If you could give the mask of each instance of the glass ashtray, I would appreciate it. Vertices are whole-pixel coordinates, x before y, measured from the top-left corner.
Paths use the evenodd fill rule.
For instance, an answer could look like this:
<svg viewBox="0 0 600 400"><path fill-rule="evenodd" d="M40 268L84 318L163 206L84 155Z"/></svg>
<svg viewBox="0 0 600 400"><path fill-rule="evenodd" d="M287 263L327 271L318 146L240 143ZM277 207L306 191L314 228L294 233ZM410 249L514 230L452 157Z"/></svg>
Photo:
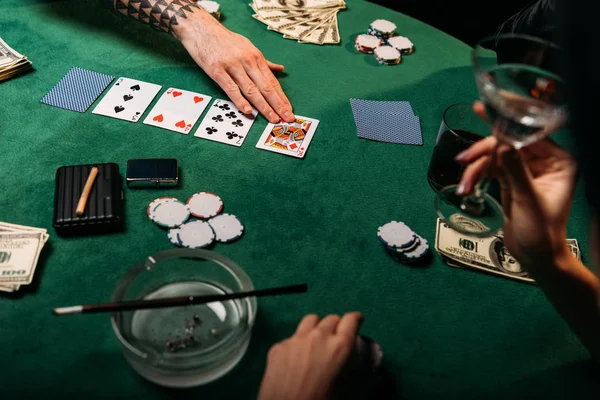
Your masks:
<svg viewBox="0 0 600 400"><path fill-rule="evenodd" d="M135 371L145 378L162 386L182 388L202 385L220 378L236 366L247 350L257 310L256 297L188 306L118 312L111 315L111 322L116 335L121 343L124 356ZM213 251L193 249L174 249L158 253L147 258L146 263L133 266L119 281L111 298L113 302L183 296L196 296L222 294L253 290L254 286L246 273L231 260Z"/></svg>

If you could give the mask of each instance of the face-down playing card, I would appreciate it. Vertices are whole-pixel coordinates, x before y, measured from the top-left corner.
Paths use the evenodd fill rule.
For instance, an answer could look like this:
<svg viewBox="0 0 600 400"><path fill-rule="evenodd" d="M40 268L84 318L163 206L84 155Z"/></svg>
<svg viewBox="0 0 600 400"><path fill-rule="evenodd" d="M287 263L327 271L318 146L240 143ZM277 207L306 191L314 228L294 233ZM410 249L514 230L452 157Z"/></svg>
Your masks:
<svg viewBox="0 0 600 400"><path fill-rule="evenodd" d="M225 100L217 99L210 108L194 136L239 147L242 145L257 115L257 110L253 109L252 114L243 114L232 102Z"/></svg>
<svg viewBox="0 0 600 400"><path fill-rule="evenodd" d="M120 77L98 104L93 111L93 113L123 120L137 122L157 94L160 90L162 86L133 79Z"/></svg>
<svg viewBox="0 0 600 400"><path fill-rule="evenodd" d="M319 123L318 120L300 116L296 116L295 122L289 123L282 122L275 124L268 124L256 146L258 148L299 158L304 157Z"/></svg>
<svg viewBox="0 0 600 400"><path fill-rule="evenodd" d="M159 127L185 134L189 133L199 118L210 102L211 97L202 94L175 88L170 88L164 93L143 122L145 124Z"/></svg>
<svg viewBox="0 0 600 400"><path fill-rule="evenodd" d="M67 73L43 98L41 102L45 104L50 105L69 110L80 112L85 112L113 80L113 76L103 74L73 66Z"/></svg>

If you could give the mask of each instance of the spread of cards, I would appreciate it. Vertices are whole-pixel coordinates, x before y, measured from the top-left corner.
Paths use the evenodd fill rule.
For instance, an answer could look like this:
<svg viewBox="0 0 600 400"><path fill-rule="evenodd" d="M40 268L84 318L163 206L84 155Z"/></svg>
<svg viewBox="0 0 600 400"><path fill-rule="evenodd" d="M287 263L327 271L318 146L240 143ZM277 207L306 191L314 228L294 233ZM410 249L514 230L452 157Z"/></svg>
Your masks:
<svg viewBox="0 0 600 400"><path fill-rule="evenodd" d="M245 115L229 100L217 99L210 105L212 98L204 94L176 88L169 88L163 92L149 112L144 114L155 98L162 90L162 86L129 78L122 77L117 79L93 110L94 114L136 123L141 120L144 124L184 134L194 131L194 136L200 138L239 147L244 143L257 116L257 110ZM114 80L112 76L76 67L74 67L42 98L41 103L77 112L86 112L97 99ZM262 149L298 158L304 157L319 124L318 120L296 115L296 121L289 123L268 124L255 147ZM195 131L196 124L208 107L208 111Z"/></svg>
<svg viewBox="0 0 600 400"><path fill-rule="evenodd" d="M325 44L340 44L340 37L337 16L339 11L346 8L344 0L255 0L249 5L255 12L253 17L267 26L269 30L281 33L285 39L296 40L300 43Z"/></svg>
<svg viewBox="0 0 600 400"><path fill-rule="evenodd" d="M39 257L42 250L49 237L46 229L11 224L0 222L0 291L7 292L15 292L23 285L28 285L32 283Z"/></svg>

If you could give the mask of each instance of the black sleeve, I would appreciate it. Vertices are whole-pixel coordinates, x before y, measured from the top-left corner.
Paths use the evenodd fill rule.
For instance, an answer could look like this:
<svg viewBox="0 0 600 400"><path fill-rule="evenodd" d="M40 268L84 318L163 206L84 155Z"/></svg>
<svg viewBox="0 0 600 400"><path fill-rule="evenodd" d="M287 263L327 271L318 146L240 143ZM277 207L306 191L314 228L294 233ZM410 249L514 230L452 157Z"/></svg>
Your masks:
<svg viewBox="0 0 600 400"><path fill-rule="evenodd" d="M598 16L600 12L600 2L596 1L585 2L585 6L580 2L569 0L560 0L559 6L561 35L561 44L565 50L568 63L566 67L566 74L572 129L577 147L577 159L582 171L588 199L596 213L600 213L600 183L598 179L600 172L600 157L598 153L600 142L600 55L597 48L600 41L600 32L598 28Z"/></svg>
<svg viewBox="0 0 600 400"><path fill-rule="evenodd" d="M498 33L510 33L527 34L545 39L553 42L557 41L558 29L557 13L555 5L555 0L534 0L528 4L520 11L507 20L500 28Z"/></svg>

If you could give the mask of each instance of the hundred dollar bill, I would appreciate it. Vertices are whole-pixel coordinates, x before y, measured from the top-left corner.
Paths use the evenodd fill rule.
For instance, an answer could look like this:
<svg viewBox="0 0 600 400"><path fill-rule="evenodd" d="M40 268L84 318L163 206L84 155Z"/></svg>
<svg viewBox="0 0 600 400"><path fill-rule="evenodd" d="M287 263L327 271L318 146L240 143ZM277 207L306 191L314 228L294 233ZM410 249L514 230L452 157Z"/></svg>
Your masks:
<svg viewBox="0 0 600 400"><path fill-rule="evenodd" d="M5 42L0 38L0 67L11 64L16 63L26 57L17 52L13 49Z"/></svg>
<svg viewBox="0 0 600 400"><path fill-rule="evenodd" d="M508 251L504 245L502 232L493 236L481 238L462 234L454 230L442 220L438 218L436 232L435 248L449 266L460 268L466 268L475 269L531 283L535 283L534 279L530 277L527 271L523 269L519 263ZM568 239L567 242L574 256L581 259L578 243L575 239Z"/></svg>
<svg viewBox="0 0 600 400"><path fill-rule="evenodd" d="M27 58L10 47L5 41L0 38L0 82L11 78L31 69L32 63Z"/></svg>
<svg viewBox="0 0 600 400"><path fill-rule="evenodd" d="M2 232L0 235L0 284L6 284L10 285L19 284L28 284L32 282L40 252L44 242L44 232Z"/></svg>

